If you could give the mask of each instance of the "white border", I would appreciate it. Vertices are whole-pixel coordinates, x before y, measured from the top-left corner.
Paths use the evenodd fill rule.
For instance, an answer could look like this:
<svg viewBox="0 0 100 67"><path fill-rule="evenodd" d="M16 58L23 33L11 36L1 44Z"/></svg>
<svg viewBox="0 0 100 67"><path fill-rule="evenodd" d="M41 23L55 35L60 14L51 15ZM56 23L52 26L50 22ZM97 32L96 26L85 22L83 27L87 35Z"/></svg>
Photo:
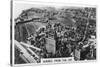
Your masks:
<svg viewBox="0 0 100 67"><path fill-rule="evenodd" d="M30 66L30 65L44 65L44 63L42 64L41 63L14 64L15 62L14 62L14 12L13 12L15 7L14 7L14 3L34 4L35 5L49 6L49 7L51 6L51 7L54 7L55 6L55 7L64 7L65 5L66 7L95 7L96 8L96 11L97 11L97 5L87 5L87 4L73 4L73 3L69 3L67 4L67 3L41 2L41 1L32 1L32 0L28 0L28 1L26 0L26 1L23 1L23 0L13 0L12 4L13 4L13 8L12 8L12 11L13 13L12 13L12 54L13 54L12 56L12 64L11 64L12 66L23 66L23 65L26 65L27 66L27 65ZM82 62L82 63L86 62L87 63L87 62L94 62L97 61L98 57L96 56L97 57L96 60L88 60L88 61L67 61L67 62L62 63L61 61L60 63L48 63L48 64L66 64L66 63L77 63L78 62L79 63L79 62ZM96 26L97 26L97 12L96 12ZM46 66L47 64L45 64ZM97 54L98 52L96 53ZM97 27L96 28L97 28ZM96 29L97 30L97 29ZM97 34L97 33L96 33ZM97 42L96 42L97 43ZM51 58L52 59L52 58Z"/></svg>

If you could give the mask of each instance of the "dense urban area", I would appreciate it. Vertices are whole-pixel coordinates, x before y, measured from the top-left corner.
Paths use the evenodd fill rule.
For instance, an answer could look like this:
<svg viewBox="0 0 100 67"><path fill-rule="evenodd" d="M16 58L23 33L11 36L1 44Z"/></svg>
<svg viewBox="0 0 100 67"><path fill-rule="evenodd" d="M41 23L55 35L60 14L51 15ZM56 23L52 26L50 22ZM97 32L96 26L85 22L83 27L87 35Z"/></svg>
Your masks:
<svg viewBox="0 0 100 67"><path fill-rule="evenodd" d="M41 62L41 58L62 58L73 57L75 61L86 60L95 60L96 58L96 8L94 7L68 7L60 8L48 7L45 7L41 8L30 8L22 11L22 13L16 18L15 19L15 56L15 62L16 64L27 63L35 63L33 62L39 63Z"/></svg>

